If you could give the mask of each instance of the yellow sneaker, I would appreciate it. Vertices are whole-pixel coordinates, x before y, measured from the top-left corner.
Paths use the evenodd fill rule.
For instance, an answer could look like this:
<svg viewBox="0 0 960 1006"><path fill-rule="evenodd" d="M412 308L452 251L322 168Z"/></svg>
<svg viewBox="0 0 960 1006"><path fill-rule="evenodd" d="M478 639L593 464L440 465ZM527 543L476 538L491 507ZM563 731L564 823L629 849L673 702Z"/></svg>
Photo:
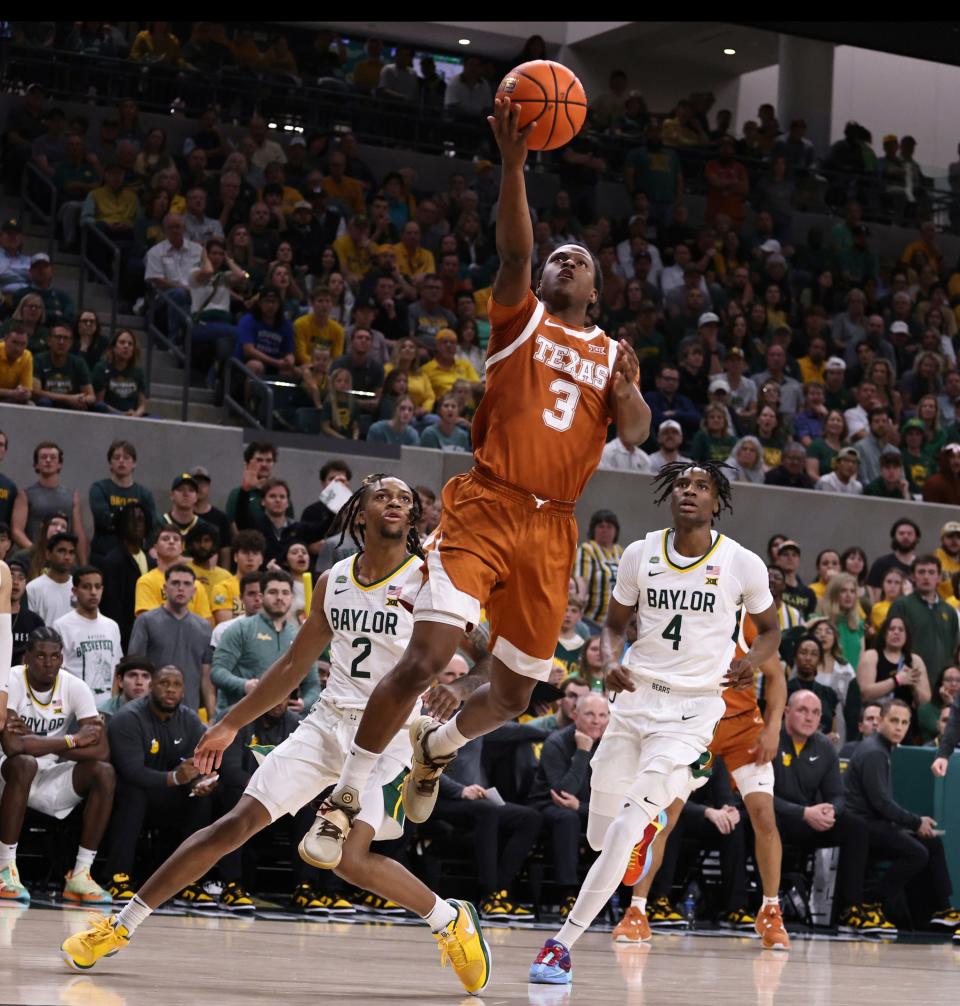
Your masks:
<svg viewBox="0 0 960 1006"><path fill-rule="evenodd" d="M66 939L61 947L61 952L66 965L75 971L89 971L100 958L112 956L129 944L129 934L125 927L115 925L117 916L112 915L108 917L95 916L91 927Z"/></svg>
<svg viewBox="0 0 960 1006"><path fill-rule="evenodd" d="M451 899L448 903L458 910L457 918L445 929L433 934L441 952L441 967L449 961L466 991L474 996L483 990L489 981L492 970L492 954L482 932L479 918L473 905L469 902Z"/></svg>

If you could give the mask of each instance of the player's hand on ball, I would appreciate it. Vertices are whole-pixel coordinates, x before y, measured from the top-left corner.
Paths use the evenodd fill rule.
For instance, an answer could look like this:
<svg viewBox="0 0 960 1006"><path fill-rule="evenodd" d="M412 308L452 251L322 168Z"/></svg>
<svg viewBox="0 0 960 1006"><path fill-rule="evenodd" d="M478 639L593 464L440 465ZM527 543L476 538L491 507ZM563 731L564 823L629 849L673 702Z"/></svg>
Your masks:
<svg viewBox="0 0 960 1006"><path fill-rule="evenodd" d="M527 137L537 125L534 121L523 129L519 129L520 105L512 103L509 98L496 98L495 102L494 115L486 117L501 152L504 168L522 166L527 158Z"/></svg>
<svg viewBox="0 0 960 1006"><path fill-rule="evenodd" d="M636 688L629 671L622 666L620 663L607 665L604 675L605 686L608 691L618 693L625 691L634 692Z"/></svg>
<svg viewBox="0 0 960 1006"><path fill-rule="evenodd" d="M724 687L729 687L735 690L747 690L753 686L755 678L755 672L753 667L745 658L735 658L731 663L722 682Z"/></svg>
<svg viewBox="0 0 960 1006"><path fill-rule="evenodd" d="M237 731L221 721L213 726L201 737L194 754L194 763L201 773L205 775L220 767L223 753L235 739Z"/></svg>

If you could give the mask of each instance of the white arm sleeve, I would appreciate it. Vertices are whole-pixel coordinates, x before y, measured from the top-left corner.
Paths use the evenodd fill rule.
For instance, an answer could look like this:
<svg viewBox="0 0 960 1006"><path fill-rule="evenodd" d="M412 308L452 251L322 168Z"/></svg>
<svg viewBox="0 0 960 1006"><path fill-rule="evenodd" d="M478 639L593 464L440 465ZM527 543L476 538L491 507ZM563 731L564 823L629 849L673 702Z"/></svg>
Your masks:
<svg viewBox="0 0 960 1006"><path fill-rule="evenodd" d="M742 548L736 560L736 568L740 580L744 606L749 614L757 614L765 611L773 605L774 601L769 589L769 575L766 567L760 557L748 550Z"/></svg>
<svg viewBox="0 0 960 1006"><path fill-rule="evenodd" d="M10 613L0 614L0 691L7 691L8 689L11 666L13 638L12 629L12 619Z"/></svg>
<svg viewBox="0 0 960 1006"><path fill-rule="evenodd" d="M630 544L624 551L619 562L616 581L612 593L613 598L623 605L631 608L637 604L640 587L639 581L641 560L644 542L640 540Z"/></svg>

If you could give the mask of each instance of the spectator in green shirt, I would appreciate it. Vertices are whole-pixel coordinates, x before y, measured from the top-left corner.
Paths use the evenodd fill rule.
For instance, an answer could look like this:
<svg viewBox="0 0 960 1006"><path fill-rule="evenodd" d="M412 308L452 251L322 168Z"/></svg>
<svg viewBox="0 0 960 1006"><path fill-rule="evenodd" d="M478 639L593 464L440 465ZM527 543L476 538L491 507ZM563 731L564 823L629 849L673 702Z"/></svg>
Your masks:
<svg viewBox="0 0 960 1006"><path fill-rule="evenodd" d="M262 583L262 610L256 615L234 619L223 633L214 652L211 677L217 689L217 717L255 688L269 667L291 646L298 629L286 621L293 602L293 580L287 572L277 570L264 573ZM320 695L320 683L316 668L312 667L302 685L300 702L289 707L296 712L305 714Z"/></svg>
<svg viewBox="0 0 960 1006"><path fill-rule="evenodd" d="M701 428L695 435L688 449L689 456L696 461L709 461L724 462L730 454L738 439L726 434L728 417L727 409L716 402L706 406Z"/></svg>
<svg viewBox="0 0 960 1006"><path fill-rule="evenodd" d="M65 248L70 251L77 249L79 238L79 221L84 201L89 193L100 186L100 178L96 169L90 161L86 152L83 137L78 133L70 133L65 140L65 159L57 165L54 176L60 207L59 213Z"/></svg>
<svg viewBox="0 0 960 1006"><path fill-rule="evenodd" d="M102 360L97 364L92 376L92 382L98 401L111 413L137 417L145 415L147 406L145 376L139 365L141 352L134 336L129 330L119 330L114 336Z"/></svg>
<svg viewBox="0 0 960 1006"><path fill-rule="evenodd" d="M105 411L105 407L98 406L92 385L90 373L85 361L69 352L73 337L71 328L64 324L53 325L48 338L49 351L38 355L34 361L34 399L37 405L83 411Z"/></svg>
<svg viewBox="0 0 960 1006"><path fill-rule="evenodd" d="M49 254L39 251L30 258L30 285L18 294L19 298L32 294L38 295L42 301L45 313L45 321L48 327L56 321L74 322L75 307L69 295L62 291L54 288L54 273Z"/></svg>
<svg viewBox="0 0 960 1006"><path fill-rule="evenodd" d="M896 448L891 448L884 451L880 458L880 474L864 487L863 495L882 498L910 500L912 496L909 482L905 475L904 468L900 453Z"/></svg>
<svg viewBox="0 0 960 1006"><path fill-rule="evenodd" d="M98 480L91 485L88 496L90 508L94 522L94 535L91 547L91 561L95 562L120 544L120 538L115 534L116 521L123 508L132 503L140 503L148 513L154 527L158 524L156 505L151 491L133 479L137 464L137 449L129 440L117 439L110 444L107 453L110 476Z"/></svg>
<svg viewBox="0 0 960 1006"><path fill-rule="evenodd" d="M911 594L896 599L889 609L888 618L899 617L903 618L909 630L914 650L924 661L932 689L944 669L952 663L960 638L960 627L956 610L941 599L938 590L941 568L941 560L934 553L916 556L910 569L915 589Z"/></svg>
<svg viewBox="0 0 960 1006"><path fill-rule="evenodd" d="M440 401L438 408L440 418L439 422L428 426L420 436L420 446L433 448L451 452L470 452L471 448L469 432L460 423L460 409L456 397L448 393Z"/></svg>

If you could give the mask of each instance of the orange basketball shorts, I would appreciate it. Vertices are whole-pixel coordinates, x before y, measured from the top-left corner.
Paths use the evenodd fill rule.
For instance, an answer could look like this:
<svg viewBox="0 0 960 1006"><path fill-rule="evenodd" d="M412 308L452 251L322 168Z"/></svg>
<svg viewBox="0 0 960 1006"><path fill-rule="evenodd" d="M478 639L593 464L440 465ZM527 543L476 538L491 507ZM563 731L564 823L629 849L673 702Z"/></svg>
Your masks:
<svg viewBox="0 0 960 1006"><path fill-rule="evenodd" d="M441 522L426 546L425 579L413 605L416 620L478 624L483 607L490 626L491 652L515 673L539 680L547 680L567 601L569 582L578 540L573 504L539 499L531 493L476 468L451 479L443 489Z"/></svg>
<svg viewBox="0 0 960 1006"><path fill-rule="evenodd" d="M755 792L767 792L772 798L774 773L771 764L760 766L755 765L756 752L751 750L755 745L764 726L764 721L758 707L753 709L721 720L709 749L715 756L722 757L733 781L743 797Z"/></svg>

